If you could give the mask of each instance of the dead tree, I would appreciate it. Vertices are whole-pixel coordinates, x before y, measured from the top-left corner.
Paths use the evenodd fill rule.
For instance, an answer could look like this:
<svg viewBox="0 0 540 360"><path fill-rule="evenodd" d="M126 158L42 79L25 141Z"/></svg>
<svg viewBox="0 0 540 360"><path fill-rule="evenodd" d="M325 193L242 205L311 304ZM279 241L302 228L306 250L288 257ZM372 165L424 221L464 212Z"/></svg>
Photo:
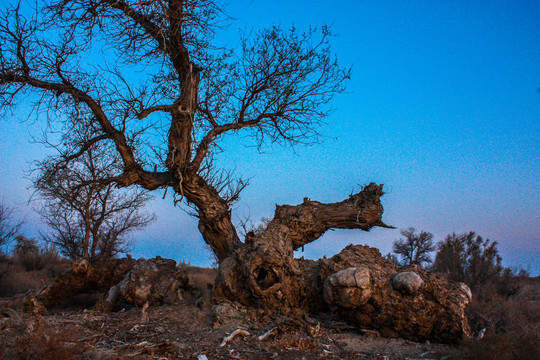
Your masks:
<svg viewBox="0 0 540 360"><path fill-rule="evenodd" d="M49 232L41 234L44 240L56 246L62 254L72 259L84 258L92 261L97 260L109 259L119 254L129 252L131 244L127 236L132 232L144 228L155 218L142 210L151 197L145 189L119 189L112 183L100 183L100 179L117 171L122 163L113 148L96 147L91 145L88 150L70 162L62 164L62 160L52 156L35 164L33 184L39 195L45 202L37 211L49 228ZM77 124L63 139L73 143L87 142L92 127Z"/></svg>
<svg viewBox="0 0 540 360"><path fill-rule="evenodd" d="M350 76L350 70L339 66L329 48L330 30L326 27L301 32L295 29L285 30L275 26L242 37L238 50L227 50L212 42L214 33L226 25L222 10L215 0L49 0L46 7L26 17L20 7L11 7L2 14L0 22L0 95L3 108L13 106L17 99L34 100L35 111L48 110L50 123L65 130L78 122L89 120L95 129L94 136L81 144L62 144L60 163L68 163L81 156L93 146L113 146L122 159L122 168L98 181L123 187L137 185L149 190L172 189L177 202L183 201L195 209L201 235L220 261L221 277L218 293L247 303L271 306L280 296L288 306L300 306L303 295L321 297L321 283L314 280L315 273L293 258L293 250L315 240L329 228L353 228L367 230L375 226L384 226L380 201L382 186L371 184L362 191L341 202L328 204L307 200L301 205L279 207L267 230L257 235L248 234L244 242L240 240L231 217L231 206L246 185L242 179L235 181L213 166L220 138L231 133L250 135L255 145L262 146L267 142L302 144L316 140L320 126L327 115L332 98L344 90L344 83ZM106 54L104 60L94 58L100 53ZM311 282L318 284L314 289L307 285Z"/></svg>
<svg viewBox="0 0 540 360"><path fill-rule="evenodd" d="M224 134L242 132L251 134L257 144L262 145L265 141L299 143L311 142L317 134L317 128L328 113L327 105L334 95L344 90L344 82L350 75L349 70L340 68L329 51L328 39L331 35L326 27L301 33L295 29L285 30L275 27L256 32L252 38L244 37L238 52L219 50L209 42L223 19L221 10L213 0L153 0L142 2L110 0L50 0L37 18L25 16L18 6L4 11L0 27L1 54L0 61L0 82L3 107L10 106L24 94L37 93L36 110L47 109L51 123L56 130L63 123L64 130L89 119L94 131L94 136L79 144L64 143L60 150L62 155L60 162L68 163L80 157L92 147L112 145L122 158L123 166L118 172L98 180L102 183L114 183L121 187L137 185L149 190L171 187L177 197L195 208L203 238L222 261L242 245L233 224L230 207L246 184L242 181L220 183L220 169L213 169L212 162L217 142ZM106 59L84 64L95 56L97 50L102 51ZM50 34L54 29L59 35L51 38ZM130 77L137 70L145 72Z"/></svg>
<svg viewBox="0 0 540 360"><path fill-rule="evenodd" d="M417 229L411 228L401 230L400 233L404 237L394 241L393 246L393 253L401 258L401 264L406 265L416 265L423 266L425 262L427 264L432 262L429 253L436 249L433 243L433 234L423 231L418 234L415 233Z"/></svg>

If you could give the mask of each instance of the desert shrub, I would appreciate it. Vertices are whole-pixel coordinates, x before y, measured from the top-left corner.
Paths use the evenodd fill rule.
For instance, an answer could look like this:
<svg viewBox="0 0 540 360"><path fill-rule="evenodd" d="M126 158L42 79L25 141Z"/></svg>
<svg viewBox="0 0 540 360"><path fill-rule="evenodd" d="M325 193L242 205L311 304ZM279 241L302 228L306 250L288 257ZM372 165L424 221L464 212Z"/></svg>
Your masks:
<svg viewBox="0 0 540 360"><path fill-rule="evenodd" d="M189 281L189 287L192 298L197 306L203 307L211 302L213 288L218 271L213 268L204 268L188 265L187 264L184 268L187 273Z"/></svg>
<svg viewBox="0 0 540 360"><path fill-rule="evenodd" d="M450 280L463 282L470 286L473 292L473 300L466 310L470 325L474 333L478 334L480 330L485 329L485 338L465 341L466 358L477 360L490 359L510 360L517 359L540 359L540 301L522 295L522 285L527 282L529 287L540 287L539 279L531 279L524 269L511 269L502 267L496 243L478 236L473 232L463 234L451 234L438 244L438 250L431 270L446 274Z"/></svg>
<svg viewBox="0 0 540 360"><path fill-rule="evenodd" d="M184 269L186 269L188 275L189 281L189 285L199 288L203 288L212 287L214 283L217 276L217 270L210 268L202 268L194 266L188 266Z"/></svg>
<svg viewBox="0 0 540 360"><path fill-rule="evenodd" d="M12 252L12 257L5 254L0 254L0 297L10 297L18 294L25 293L30 290L36 290L52 281L56 277L70 270L69 261L59 256L58 251L53 247L48 246L40 247L35 240L27 238L23 236L17 236L15 245Z"/></svg>
<svg viewBox="0 0 540 360"><path fill-rule="evenodd" d="M56 263L60 261L60 256L58 250L53 246L44 245L43 247L38 246L36 240L24 237L24 236L20 235L16 237L16 243L13 250L13 260L23 266L26 271L32 271L41 270L51 263Z"/></svg>
<svg viewBox="0 0 540 360"><path fill-rule="evenodd" d="M472 232L461 234L454 234L448 235L443 241L438 243L437 253L432 268L434 271L447 274L451 280L465 283L475 290L485 284L490 282L497 281L503 269L501 265L502 260L498 253L497 242L492 242L488 239L484 239Z"/></svg>
<svg viewBox="0 0 540 360"><path fill-rule="evenodd" d="M8 273L13 264L11 257L3 253L0 253L0 279Z"/></svg>
<svg viewBox="0 0 540 360"><path fill-rule="evenodd" d="M493 282L478 288L471 304L467 309L467 314L472 330L476 333L482 329L486 329L486 336L482 339L471 340L465 343L467 355L471 359L493 359L494 354L497 354L497 359L540 359L540 307L540 302L536 300L518 296L521 288L519 284L523 279L516 277L503 280L512 284L513 288L518 288L516 293L509 296L499 291L501 285ZM540 286L538 280L535 286Z"/></svg>
<svg viewBox="0 0 540 360"><path fill-rule="evenodd" d="M37 290L50 281L51 280L40 271L26 271L21 267L15 264L5 276L1 279L0 286L0 296L5 297L11 297L17 294L22 294L27 292L30 290Z"/></svg>
<svg viewBox="0 0 540 360"><path fill-rule="evenodd" d="M540 358L540 354L538 350L538 345L530 338L516 337L511 334L501 333L503 334L488 334L484 339L478 340L472 340L467 343L467 359L474 360L491 360L495 359L500 360L521 360L525 359L536 360Z"/></svg>

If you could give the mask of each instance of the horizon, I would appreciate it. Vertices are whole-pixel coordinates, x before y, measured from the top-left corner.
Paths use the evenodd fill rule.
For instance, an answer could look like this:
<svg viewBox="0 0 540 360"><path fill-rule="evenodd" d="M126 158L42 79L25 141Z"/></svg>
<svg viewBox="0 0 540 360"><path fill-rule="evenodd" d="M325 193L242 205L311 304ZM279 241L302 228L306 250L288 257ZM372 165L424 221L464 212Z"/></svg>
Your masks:
<svg viewBox="0 0 540 360"><path fill-rule="evenodd" d="M442 241L447 234L472 231L497 243L504 266L528 268L532 276L540 276L540 148L539 144L540 102L540 2L503 2L486 6L477 2L444 4L425 1L415 1L405 4L382 2L342 5L304 1L246 2L230 1L227 13L237 19L216 41L233 46L239 37L237 30L280 23L285 29L293 24L300 29L331 23L338 36L332 39L331 45L342 66L353 66L353 75L344 94L338 95L333 102L334 111L327 119L328 126L320 130L325 137L321 143L308 147L266 146L262 154L241 136L228 136L220 142L224 150L217 159L218 164L252 181L233 208L234 220L240 221L247 217L256 223L263 217L272 217L275 204L297 205L304 197L323 202L340 201L370 182L385 184L383 221L397 230L377 228L369 232L354 230L330 231L296 255L314 259L339 253L348 243L373 245L384 255L391 250L392 242L400 237L399 230L410 227L433 233L435 242ZM152 258L158 255L199 266L210 266L211 257L197 228L197 221L172 204L171 193L163 200L164 190L152 192L155 197L147 209L157 215L157 221L132 236L135 241L134 257ZM0 119L0 185L0 197L6 205L17 208L28 221L23 233L35 238L44 227L27 203L31 195L27 174L29 161L40 160L46 151L39 144L31 144L31 135L38 136L42 129L15 117ZM257 14L265 14L265 20L257 22Z"/></svg>

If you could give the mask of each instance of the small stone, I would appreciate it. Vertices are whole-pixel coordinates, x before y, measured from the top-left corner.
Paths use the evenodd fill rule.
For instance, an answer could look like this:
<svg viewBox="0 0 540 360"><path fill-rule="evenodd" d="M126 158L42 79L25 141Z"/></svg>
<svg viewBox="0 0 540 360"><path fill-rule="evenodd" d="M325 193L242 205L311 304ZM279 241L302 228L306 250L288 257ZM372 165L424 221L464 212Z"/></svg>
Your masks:
<svg viewBox="0 0 540 360"><path fill-rule="evenodd" d="M417 274L413 272L403 272L398 274L394 277L392 281L392 285L394 289L408 294L412 294L419 290L421 286L422 286L424 282L421 277Z"/></svg>

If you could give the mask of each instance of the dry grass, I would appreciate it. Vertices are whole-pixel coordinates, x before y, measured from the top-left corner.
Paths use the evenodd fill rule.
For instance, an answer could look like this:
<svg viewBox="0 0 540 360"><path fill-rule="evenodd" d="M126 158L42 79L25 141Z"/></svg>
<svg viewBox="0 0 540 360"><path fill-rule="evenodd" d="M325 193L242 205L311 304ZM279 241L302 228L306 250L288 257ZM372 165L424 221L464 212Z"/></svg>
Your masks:
<svg viewBox="0 0 540 360"><path fill-rule="evenodd" d="M189 282L190 285L199 288L203 289L204 288L213 287L214 283L217 276L217 269L207 268L202 268L194 266L187 265L185 268L188 274Z"/></svg>
<svg viewBox="0 0 540 360"><path fill-rule="evenodd" d="M15 347L17 350L12 353L3 354L3 358L30 359L55 360L63 359L64 360L69 360L74 358L74 356L80 353L75 344L69 342L70 335L68 334L52 331L37 331L20 338L17 338L15 342Z"/></svg>
<svg viewBox="0 0 540 360"><path fill-rule="evenodd" d="M0 297L10 297L28 292L30 290L36 290L47 284L51 283L57 275L67 272L71 267L68 260L59 258L49 258L45 261L40 260L29 262L27 258L23 259L16 257L11 257L4 255L0 258ZM40 266L31 266L31 264L37 264Z"/></svg>
<svg viewBox="0 0 540 360"><path fill-rule="evenodd" d="M497 292L493 286L486 286L479 298L474 300L467 310L468 316L472 329L476 332L486 328L486 336L482 339L471 340L465 343L465 347L468 358L475 360L493 359L495 353L497 359L506 360L531 359L531 360L540 359L540 300L534 297L530 298L530 294L536 294L536 289L540 288L540 279L521 279L517 278L513 281L518 282L518 291L510 297Z"/></svg>

